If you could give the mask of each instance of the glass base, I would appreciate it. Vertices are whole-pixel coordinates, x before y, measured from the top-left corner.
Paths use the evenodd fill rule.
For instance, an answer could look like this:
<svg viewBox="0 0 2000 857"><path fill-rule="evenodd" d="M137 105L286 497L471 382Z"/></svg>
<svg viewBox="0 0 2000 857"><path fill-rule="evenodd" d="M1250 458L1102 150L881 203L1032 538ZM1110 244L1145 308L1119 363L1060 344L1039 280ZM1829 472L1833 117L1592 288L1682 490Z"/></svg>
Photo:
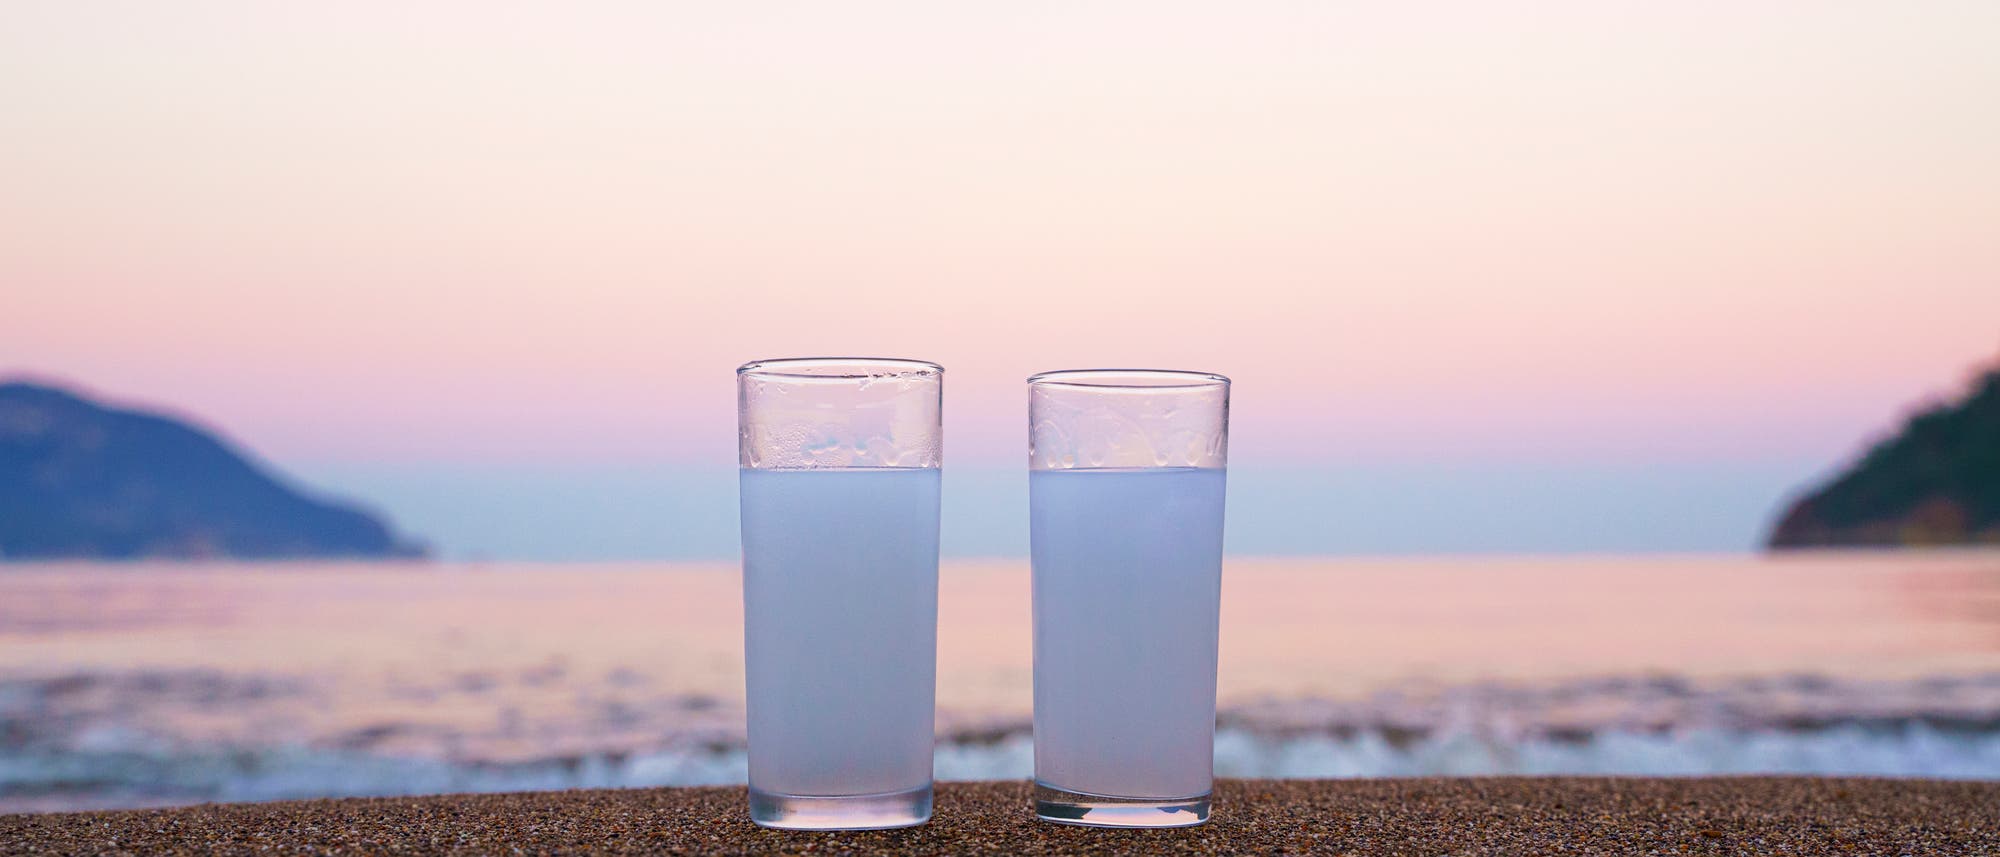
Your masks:
<svg viewBox="0 0 2000 857"><path fill-rule="evenodd" d="M1034 793L1036 815L1040 820L1079 826L1122 828L1170 828L1195 826L1208 822L1210 813L1210 794L1171 799L1127 798L1068 791L1036 782Z"/></svg>
<svg viewBox="0 0 2000 857"><path fill-rule="evenodd" d="M796 830L864 830L908 827L925 823L932 815L932 787L928 785L910 791L848 796L822 796L788 795L762 792L752 788L749 792L750 814L754 823L763 827Z"/></svg>

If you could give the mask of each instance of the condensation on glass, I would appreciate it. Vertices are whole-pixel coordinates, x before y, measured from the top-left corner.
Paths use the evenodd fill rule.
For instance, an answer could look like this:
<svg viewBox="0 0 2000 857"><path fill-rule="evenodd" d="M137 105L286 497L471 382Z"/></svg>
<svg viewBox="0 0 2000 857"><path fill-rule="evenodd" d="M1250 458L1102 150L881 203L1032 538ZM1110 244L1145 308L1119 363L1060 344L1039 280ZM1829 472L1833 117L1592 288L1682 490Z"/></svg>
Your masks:
<svg viewBox="0 0 2000 857"><path fill-rule="evenodd" d="M1206 373L1156 370L1067 370L1039 374L1030 378L1030 469L1037 470L1174 467L1219 468L1226 466L1229 379Z"/></svg>
<svg viewBox="0 0 2000 857"><path fill-rule="evenodd" d="M752 362L738 369L740 466L755 469L810 469L870 467L939 468L942 460L941 404L943 368L924 361L871 358L806 358Z"/></svg>

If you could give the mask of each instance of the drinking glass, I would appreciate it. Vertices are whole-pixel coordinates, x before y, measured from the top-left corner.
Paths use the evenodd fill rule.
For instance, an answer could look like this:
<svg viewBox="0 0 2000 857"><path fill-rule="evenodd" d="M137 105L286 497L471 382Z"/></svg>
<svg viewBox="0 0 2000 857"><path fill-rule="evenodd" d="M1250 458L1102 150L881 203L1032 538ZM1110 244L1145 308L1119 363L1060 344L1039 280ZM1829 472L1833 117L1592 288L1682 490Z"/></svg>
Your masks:
<svg viewBox="0 0 2000 857"><path fill-rule="evenodd" d="M924 361L868 358L809 358L752 362L738 369L740 470L750 810L757 825L795 829L873 829L921 824L931 817L941 448L941 366Z"/></svg>
<svg viewBox="0 0 2000 857"><path fill-rule="evenodd" d="M1229 380L1216 374L1161 370L1070 370L1030 377L1030 510L1033 595L1035 799L1037 817L1054 822L1109 827L1178 827L1204 823L1209 816L1212 781Z"/></svg>

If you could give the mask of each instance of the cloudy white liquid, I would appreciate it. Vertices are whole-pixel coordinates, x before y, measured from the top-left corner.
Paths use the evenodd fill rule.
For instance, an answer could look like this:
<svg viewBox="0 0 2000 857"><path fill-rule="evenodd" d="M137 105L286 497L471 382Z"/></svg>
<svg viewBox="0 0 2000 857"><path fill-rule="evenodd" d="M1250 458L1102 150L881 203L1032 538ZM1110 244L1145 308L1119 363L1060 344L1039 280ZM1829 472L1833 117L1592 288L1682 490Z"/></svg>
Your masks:
<svg viewBox="0 0 2000 857"><path fill-rule="evenodd" d="M1042 470L1030 476L1034 622L1034 730L1036 779L1059 789L1108 796L1167 799L1205 795L1211 788L1225 475L1222 469Z"/></svg>
<svg viewBox="0 0 2000 857"><path fill-rule="evenodd" d="M879 468L811 471L743 470L741 474L749 772L751 788L771 794L832 796L888 793L924 787L931 782L934 720L940 470Z"/></svg>

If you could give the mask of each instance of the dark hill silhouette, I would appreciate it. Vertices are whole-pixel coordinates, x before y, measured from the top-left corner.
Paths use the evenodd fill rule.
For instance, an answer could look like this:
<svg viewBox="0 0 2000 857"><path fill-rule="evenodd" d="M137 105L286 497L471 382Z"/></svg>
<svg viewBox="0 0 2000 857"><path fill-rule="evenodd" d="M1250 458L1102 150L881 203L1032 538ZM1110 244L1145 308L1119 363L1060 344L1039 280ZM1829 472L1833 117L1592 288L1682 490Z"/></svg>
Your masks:
<svg viewBox="0 0 2000 857"><path fill-rule="evenodd" d="M1979 377L1962 400L1928 409L1910 418L1898 434L1875 445L1857 464L1790 506L1769 538L1772 548L1839 546L1905 546L1979 543L2000 544L2000 364Z"/></svg>
<svg viewBox="0 0 2000 857"><path fill-rule="evenodd" d="M168 417L105 407L53 386L0 382L0 560L56 559L394 557L419 557L423 550L398 538L384 522L353 507L304 497L207 432Z"/></svg>

